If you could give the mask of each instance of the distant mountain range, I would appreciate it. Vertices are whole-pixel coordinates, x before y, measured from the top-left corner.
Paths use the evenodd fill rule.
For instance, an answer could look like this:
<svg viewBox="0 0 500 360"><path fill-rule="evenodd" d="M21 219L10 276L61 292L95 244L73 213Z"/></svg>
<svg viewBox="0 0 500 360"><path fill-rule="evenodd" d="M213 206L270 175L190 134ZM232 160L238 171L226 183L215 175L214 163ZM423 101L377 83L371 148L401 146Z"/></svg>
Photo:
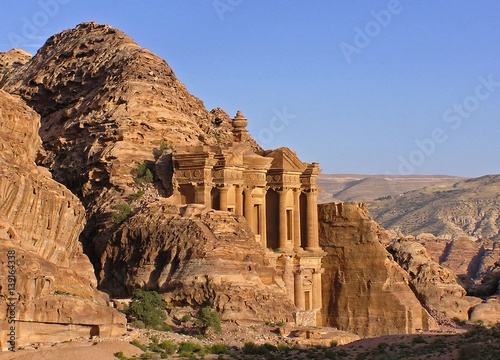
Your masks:
<svg viewBox="0 0 500 360"><path fill-rule="evenodd" d="M422 176L418 175L406 176L382 175L361 175L347 174L337 175L325 174L319 176L318 183L322 191L319 196L319 201L323 203L332 202L369 202L382 197L399 195L409 191L418 189L434 185L441 185L452 184L465 179L460 177L446 176L439 175L431 176Z"/></svg>
<svg viewBox="0 0 500 360"><path fill-rule="evenodd" d="M369 204L369 211L374 219L387 229L399 229L405 234L433 233L435 236L456 238L460 236L465 236L475 239L483 239L500 240L499 230L500 226L500 175L489 175L478 178L462 180L453 184L439 184L393 196L372 201Z"/></svg>

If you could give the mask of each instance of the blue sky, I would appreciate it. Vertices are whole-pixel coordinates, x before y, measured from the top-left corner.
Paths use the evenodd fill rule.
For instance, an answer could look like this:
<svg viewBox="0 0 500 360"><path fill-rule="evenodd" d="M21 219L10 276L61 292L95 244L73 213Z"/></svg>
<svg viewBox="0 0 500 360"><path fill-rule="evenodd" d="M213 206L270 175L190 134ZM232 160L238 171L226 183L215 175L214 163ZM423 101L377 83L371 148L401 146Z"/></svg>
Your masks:
<svg viewBox="0 0 500 360"><path fill-rule="evenodd" d="M0 28L0 52L18 47L34 54L49 36L85 21L105 23L123 30L139 44L166 60L191 93L204 101L207 108L222 107L231 115L240 109L249 120L249 132L266 148L286 146L295 150L304 162L318 161L324 173L395 174L445 174L471 177L499 173L500 95L500 2L494 0L441 2L401 0L380 1L190 0L101 1L91 0L2 1Z"/></svg>

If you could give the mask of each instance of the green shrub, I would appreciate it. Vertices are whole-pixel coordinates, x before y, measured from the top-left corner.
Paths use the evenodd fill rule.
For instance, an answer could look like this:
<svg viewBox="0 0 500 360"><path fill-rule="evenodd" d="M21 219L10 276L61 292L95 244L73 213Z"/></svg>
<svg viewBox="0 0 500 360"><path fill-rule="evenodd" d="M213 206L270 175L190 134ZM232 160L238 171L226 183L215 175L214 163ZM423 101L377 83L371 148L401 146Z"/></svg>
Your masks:
<svg viewBox="0 0 500 360"><path fill-rule="evenodd" d="M421 336L417 336L412 339L412 343L417 344L427 343L427 341Z"/></svg>
<svg viewBox="0 0 500 360"><path fill-rule="evenodd" d="M186 314L182 317L181 322L185 322L190 321L192 317L191 314Z"/></svg>
<svg viewBox="0 0 500 360"><path fill-rule="evenodd" d="M209 329L213 329L216 334L222 334L221 321L217 312L208 307L206 307L201 309L199 316L196 322L196 324L202 327L205 332Z"/></svg>
<svg viewBox="0 0 500 360"><path fill-rule="evenodd" d="M147 347L143 344L138 341L138 340L134 340L130 342L130 344L135 346L139 348L140 350L145 351L147 350Z"/></svg>
<svg viewBox="0 0 500 360"><path fill-rule="evenodd" d="M128 197L130 201L134 201L139 200L143 195L144 197L145 192L142 190L140 190L136 193L132 194Z"/></svg>
<svg viewBox="0 0 500 360"><path fill-rule="evenodd" d="M215 344L211 346L207 346L205 349L207 353L211 354L215 354L219 355L222 354L226 354L228 353L228 349L226 345L222 344Z"/></svg>
<svg viewBox="0 0 500 360"><path fill-rule="evenodd" d="M111 208L115 210L112 214L112 219L114 223L119 224L121 223L128 217L131 212L131 208L129 204L123 203L125 204L122 204L116 205Z"/></svg>
<svg viewBox="0 0 500 360"><path fill-rule="evenodd" d="M131 323L132 326L137 328L140 329L144 329L146 327L143 321L138 320Z"/></svg>
<svg viewBox="0 0 500 360"><path fill-rule="evenodd" d="M155 325L153 328L158 331L171 332L172 332L172 327L167 324L158 324L160 325Z"/></svg>
<svg viewBox="0 0 500 360"><path fill-rule="evenodd" d="M243 347L243 351L245 354L254 355L268 355L270 351L270 350L263 346L260 346L252 342L246 342Z"/></svg>
<svg viewBox="0 0 500 360"><path fill-rule="evenodd" d="M157 343L153 342L149 345L149 350L150 350L157 353L163 353L163 350Z"/></svg>
<svg viewBox="0 0 500 360"><path fill-rule="evenodd" d="M122 353L124 352L117 352L113 354L114 356L120 360L128 360L128 358Z"/></svg>
<svg viewBox="0 0 500 360"><path fill-rule="evenodd" d="M144 183L151 183L153 180L153 174L151 171L147 166L145 162L142 162L144 163L139 164L137 170L137 174L135 179L137 182Z"/></svg>
<svg viewBox="0 0 500 360"><path fill-rule="evenodd" d="M132 301L127 311L127 315L131 316L144 323L146 327L153 328L162 324L166 317L165 312L165 304L160 295L155 291L144 291L136 288L133 293Z"/></svg>
<svg viewBox="0 0 500 360"><path fill-rule="evenodd" d="M171 355L175 353L177 348L177 346L174 342L169 340L166 340L159 344L159 347L164 350L164 352Z"/></svg>
<svg viewBox="0 0 500 360"><path fill-rule="evenodd" d="M183 342L179 344L179 352L189 354L194 352L198 353L202 352L203 349L201 345L191 342Z"/></svg>

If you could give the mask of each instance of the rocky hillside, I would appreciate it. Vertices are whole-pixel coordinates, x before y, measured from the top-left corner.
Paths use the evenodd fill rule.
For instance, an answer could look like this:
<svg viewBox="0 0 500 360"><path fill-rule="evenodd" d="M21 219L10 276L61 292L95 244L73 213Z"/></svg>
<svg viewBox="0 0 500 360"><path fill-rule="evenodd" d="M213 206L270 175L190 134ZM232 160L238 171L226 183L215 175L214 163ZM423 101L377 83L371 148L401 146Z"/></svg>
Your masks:
<svg viewBox="0 0 500 360"><path fill-rule="evenodd" d="M343 175L321 174L318 179L318 184L322 191L319 196L319 201L325 203L334 201L337 202L369 202L379 198L391 196L396 196L414 190L434 185L438 185L453 184L459 181L463 180L463 178L448 176L422 176L418 175L408 176L378 175Z"/></svg>
<svg viewBox="0 0 500 360"><path fill-rule="evenodd" d="M197 209L180 209L169 201L172 173L168 174L172 150L179 146L217 145L232 142L230 117L221 109L207 110L201 101L188 93L165 61L134 43L127 35L109 26L86 23L51 37L29 62L13 70L1 81L0 86L8 92L19 95L41 115L41 135L45 152L39 152L38 163L49 168L55 179L63 183L81 199L86 211L87 223L81 237L85 252L93 263L99 287L114 296L128 296L135 287L162 292L170 307L213 305L224 319L292 320L292 306L275 271L264 262L263 251L257 241L249 241L249 231L244 220L238 220L232 215L220 216ZM149 181L137 181L139 165L144 165L155 174ZM250 137L245 144L252 149L262 150Z"/></svg>
<svg viewBox="0 0 500 360"><path fill-rule="evenodd" d="M17 345L43 341L62 341L77 337L96 335L108 336L122 334L125 330L125 317L109 306L107 295L96 290L97 283L90 260L84 255L78 238L85 224L85 211L79 200L67 188L51 179L50 174L46 169L36 166L34 160L41 151L41 141L37 133L40 126L39 116L21 100L0 90L0 251L2 255L0 271L0 320L6 324L6 314L13 314ZM0 329L0 344L3 349L7 348L7 327ZM9 276L15 279L14 287L6 286L13 284Z"/></svg>
<svg viewBox="0 0 500 360"><path fill-rule="evenodd" d="M370 212L376 221L380 223L385 229L397 229L406 234L417 235L421 233L430 233L440 237L457 238L464 236L473 239L481 239L500 240L499 230L500 226L500 175L491 175L478 178L465 180L450 185L431 186L420 190L411 191L398 196L373 201L369 204Z"/></svg>

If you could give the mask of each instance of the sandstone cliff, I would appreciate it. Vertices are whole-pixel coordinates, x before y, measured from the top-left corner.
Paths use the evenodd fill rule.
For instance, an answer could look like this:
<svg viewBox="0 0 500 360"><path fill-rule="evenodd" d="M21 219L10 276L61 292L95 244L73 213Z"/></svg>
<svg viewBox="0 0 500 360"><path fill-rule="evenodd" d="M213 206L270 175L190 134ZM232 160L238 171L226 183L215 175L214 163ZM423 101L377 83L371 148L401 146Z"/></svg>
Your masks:
<svg viewBox="0 0 500 360"><path fill-rule="evenodd" d="M332 203L319 205L319 219L320 245L328 254L323 260L325 271L322 278L323 290L323 317L326 325L332 326L364 336L373 336L402 333L415 333L418 329L429 330L438 328L436 322L422 306L409 286L409 276L392 258L381 241L387 241L385 232L375 222L370 219L365 205L360 203Z"/></svg>
<svg viewBox="0 0 500 360"><path fill-rule="evenodd" d="M428 256L425 247L414 241L404 239L400 239L389 245L388 249L398 263L407 271L410 276L410 283L419 299L426 308L434 313L440 313L450 318L456 318L465 321L469 320L469 311L476 305L483 301L477 297L466 296L466 290L458 284L457 277L453 271L441 266L435 262Z"/></svg>
<svg viewBox="0 0 500 360"><path fill-rule="evenodd" d="M15 321L17 345L43 341L60 341L78 337L95 335L114 336L124 332L125 317L108 306L108 299L106 295L96 290L97 284L90 261L83 253L78 238L85 222L85 211L79 200L66 188L51 179L48 171L35 165L35 156L41 152L41 141L37 133L40 125L39 116L22 101L0 90L0 251L2 255L0 273L0 311L2 315L0 343L2 348L8 348L7 335L11 325L7 325L8 305L15 304ZM15 275L15 289L7 287L8 282L10 269ZM13 254L14 268L8 268L7 254Z"/></svg>
<svg viewBox="0 0 500 360"><path fill-rule="evenodd" d="M13 71L0 82L0 87L23 98L41 114L41 135L45 152L38 157L38 162L48 167L56 180L65 184L84 204L87 216L87 223L81 237L85 252L93 263L98 280L98 286L114 296L127 296L136 287L163 292L170 309L178 306L209 305L216 307L226 319L292 320L293 304L288 300L282 283L273 269L264 263L264 251L249 232L244 218L226 213L210 213L193 217L188 216L167 200L175 183L172 173L170 152L179 146L221 145L233 142L230 118L221 108L208 112L201 101L188 93L166 62L136 44L125 34L109 26L85 23L50 38L29 62ZM148 181L138 181L138 169L143 163L153 175ZM263 150L249 137L244 144L258 152Z"/></svg>

